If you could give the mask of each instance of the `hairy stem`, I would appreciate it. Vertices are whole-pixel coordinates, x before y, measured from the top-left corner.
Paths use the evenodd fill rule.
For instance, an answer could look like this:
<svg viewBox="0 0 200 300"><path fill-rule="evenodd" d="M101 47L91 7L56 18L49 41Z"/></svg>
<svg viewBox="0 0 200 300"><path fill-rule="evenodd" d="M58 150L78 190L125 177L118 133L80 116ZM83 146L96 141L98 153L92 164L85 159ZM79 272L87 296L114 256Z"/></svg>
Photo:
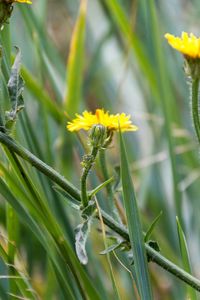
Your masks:
<svg viewBox="0 0 200 300"><path fill-rule="evenodd" d="M95 161L96 157L98 153L99 148L97 147L93 147L91 154L87 155L86 154L86 159L85 157L83 162L84 166L83 171L81 178L81 200L83 207L86 207L88 203L87 185L87 179L89 172L92 167L92 166Z"/></svg>
<svg viewBox="0 0 200 300"><path fill-rule="evenodd" d="M199 83L199 78L197 78L192 80L192 114L194 126L196 133L197 138L200 145L200 128L199 111L198 99Z"/></svg>
<svg viewBox="0 0 200 300"><path fill-rule="evenodd" d="M27 150L5 134L0 131L0 142L6 146L25 160L35 167L41 172L47 176L61 187L74 198L81 202L81 196L80 191L69 182L62 176L52 168L47 165ZM199 280L183 270L149 246L148 244L145 244L145 248L148 255L151 260L169 272L198 291L200 291L200 280ZM129 236L127 228L121 224L117 222L109 215L105 211L101 210L103 219L105 224L111 229L122 237L127 241L129 241Z"/></svg>
<svg viewBox="0 0 200 300"><path fill-rule="evenodd" d="M105 153L105 149L101 149L99 154L100 162L101 167L103 176L105 181L109 179L110 178L107 167ZM109 185L106 185L107 194L108 194L109 201L112 201L110 200L112 197L112 188L111 184L107 184Z"/></svg>

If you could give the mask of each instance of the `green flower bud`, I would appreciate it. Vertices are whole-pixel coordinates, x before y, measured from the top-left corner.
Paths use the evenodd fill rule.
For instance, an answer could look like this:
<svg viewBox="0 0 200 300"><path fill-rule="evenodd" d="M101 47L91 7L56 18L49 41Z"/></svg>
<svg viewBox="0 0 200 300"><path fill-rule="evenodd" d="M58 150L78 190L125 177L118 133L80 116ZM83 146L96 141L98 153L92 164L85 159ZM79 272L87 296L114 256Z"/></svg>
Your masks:
<svg viewBox="0 0 200 300"><path fill-rule="evenodd" d="M200 78L200 58L192 58L185 56L184 69L185 72L187 76L189 76L193 78L193 79L198 78Z"/></svg>
<svg viewBox="0 0 200 300"><path fill-rule="evenodd" d="M90 140L90 144L94 147L100 148L103 147L107 138L107 128L104 126L100 124L96 124L98 125L94 125L91 129L90 136L89 135Z"/></svg>

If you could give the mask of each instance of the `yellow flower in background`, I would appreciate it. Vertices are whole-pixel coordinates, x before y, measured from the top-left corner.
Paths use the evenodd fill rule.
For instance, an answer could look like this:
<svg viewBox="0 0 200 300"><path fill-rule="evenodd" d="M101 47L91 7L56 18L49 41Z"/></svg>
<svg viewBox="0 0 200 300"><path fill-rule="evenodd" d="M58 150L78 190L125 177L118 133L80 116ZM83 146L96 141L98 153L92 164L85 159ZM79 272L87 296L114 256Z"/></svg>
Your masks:
<svg viewBox="0 0 200 300"><path fill-rule="evenodd" d="M81 114L83 115L76 114L76 118L70 122L68 122L67 129L72 132L74 131L78 131L82 129L87 131L91 129L94 125L98 125L99 124L105 126L108 130L115 131L119 131L119 125L122 132L127 131L135 131L138 129L137 126L133 125L130 119L130 115L126 115L125 113L117 114L114 115L104 111L103 109L97 109L94 115L92 112L85 111Z"/></svg>
<svg viewBox="0 0 200 300"><path fill-rule="evenodd" d="M198 38L192 33L189 34L183 31L181 37L175 37L174 35L168 34L170 33L165 34L165 37L170 45L172 47L183 54L185 56L189 58L195 59L200 58L200 38Z"/></svg>

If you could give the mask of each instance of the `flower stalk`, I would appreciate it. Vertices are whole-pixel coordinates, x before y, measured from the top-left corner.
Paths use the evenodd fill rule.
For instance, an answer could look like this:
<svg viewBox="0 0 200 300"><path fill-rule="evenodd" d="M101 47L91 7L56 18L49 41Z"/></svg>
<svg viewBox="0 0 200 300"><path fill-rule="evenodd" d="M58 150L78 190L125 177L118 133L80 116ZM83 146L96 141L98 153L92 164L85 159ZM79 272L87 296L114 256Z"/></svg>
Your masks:
<svg viewBox="0 0 200 300"><path fill-rule="evenodd" d="M84 156L83 159L82 163L83 167L83 172L81 178L81 199L83 208L87 206L89 199L88 200L87 185L87 179L89 172L91 169L96 159L98 152L103 148L104 148L109 138L109 134L106 127L100 124L97 124L92 126L89 138L89 143L92 148L91 153Z"/></svg>
<svg viewBox="0 0 200 300"><path fill-rule="evenodd" d="M101 169L103 174L104 180L108 180L110 177L108 171L106 160L105 151L105 149L101 149L99 154ZM112 188L111 184L108 184L107 186L106 184L106 188L109 200L109 202L112 197Z"/></svg>
<svg viewBox="0 0 200 300"><path fill-rule="evenodd" d="M198 93L199 91L200 69L200 38L197 38L194 34L190 33L182 32L181 37L176 37L170 34L169 33L165 34L165 39L166 38L171 47L183 54L184 58L184 69L187 76L192 79L191 93L192 101L192 114L194 126L196 134L199 143L200 145L200 130L199 107L199 97Z"/></svg>
<svg viewBox="0 0 200 300"><path fill-rule="evenodd" d="M83 172L81 178L81 200L83 208L87 206L89 199L88 200L87 185L87 179L89 172L91 169L95 161L96 157L98 153L99 148L97 147L93 147L91 153L91 154L84 156L82 164L84 165Z"/></svg>
<svg viewBox="0 0 200 300"><path fill-rule="evenodd" d="M199 78L193 78L192 81L192 88L191 86L192 92L192 114L194 126L196 133L197 138L200 145L200 128L199 111L199 101L198 97L199 87Z"/></svg>

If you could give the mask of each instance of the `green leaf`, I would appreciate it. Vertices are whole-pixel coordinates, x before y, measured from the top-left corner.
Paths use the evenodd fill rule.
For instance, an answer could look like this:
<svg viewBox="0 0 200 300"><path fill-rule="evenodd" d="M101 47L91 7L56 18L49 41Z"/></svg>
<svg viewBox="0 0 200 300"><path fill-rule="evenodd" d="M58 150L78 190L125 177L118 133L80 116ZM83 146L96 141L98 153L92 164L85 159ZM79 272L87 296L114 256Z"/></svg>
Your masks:
<svg viewBox="0 0 200 300"><path fill-rule="evenodd" d="M114 178L112 177L110 178L98 186L96 188L89 192L89 197L90 199L94 196L101 190L110 183L113 182Z"/></svg>
<svg viewBox="0 0 200 300"><path fill-rule="evenodd" d="M104 255L109 253L120 248L125 246L125 248L127 244L128 243L122 240L118 241L118 242L113 244L104 250L99 253L102 255Z"/></svg>
<svg viewBox="0 0 200 300"><path fill-rule="evenodd" d="M71 207L77 210L80 210L80 202L75 199L63 189L57 185L52 186L52 188L57 192L63 197L64 197L64 198Z"/></svg>
<svg viewBox="0 0 200 300"><path fill-rule="evenodd" d="M6 113L6 126L9 130L11 128L13 124L16 120L17 114L20 110L24 108L24 101L22 95L22 93L24 89L24 82L20 74L21 57L21 53L19 49L17 47L17 55L16 55L14 63L11 70L11 74L8 83L7 88L8 86L8 91L11 103L11 110L7 112Z"/></svg>
<svg viewBox="0 0 200 300"><path fill-rule="evenodd" d="M120 133L120 143L121 165L121 173L123 192L123 197L126 213L129 233L131 246L132 247L134 263L137 281L140 296L142 300L149 300L153 299L152 296L151 286L149 276L147 260L147 256L145 250L144 240L142 230L136 198L128 163L127 156L124 143L121 132Z"/></svg>
<svg viewBox="0 0 200 300"><path fill-rule="evenodd" d="M115 175L114 174L115 181L115 185L114 183L113 190L114 192L118 191L118 190L120 187L121 177L121 173L120 166L118 165L114 167Z"/></svg>
<svg viewBox="0 0 200 300"><path fill-rule="evenodd" d="M2 47L0 47L0 130L1 128L1 131L4 126L4 118L3 103L3 76L1 69L2 63L2 58L3 54Z"/></svg>
<svg viewBox="0 0 200 300"><path fill-rule="evenodd" d="M77 255L81 263L85 265L88 263L88 258L86 250L86 243L90 228L91 222L91 218L89 218L86 220L81 224L79 224L75 230L75 246Z"/></svg>
<svg viewBox="0 0 200 300"><path fill-rule="evenodd" d="M65 99L65 109L70 115L74 115L78 111L81 99L81 90L83 74L82 72L83 70L84 45L85 38L86 18L87 0L82 0L81 2L79 15L76 23L72 37L68 62L67 67L67 91Z"/></svg>
<svg viewBox="0 0 200 300"><path fill-rule="evenodd" d="M182 257L183 266L185 270L186 271L191 274L192 273L191 271L189 254L186 240L185 236L179 221L178 217L176 217L177 227L178 235L179 239L179 243ZM187 299L194 300L198 299L197 298L195 290L191 287L187 285L186 287L187 291Z"/></svg>
<svg viewBox="0 0 200 300"><path fill-rule="evenodd" d="M82 217L85 219L84 222L78 225L75 230L75 246L77 255L81 263L85 265L88 263L88 257L86 251L86 243L87 239L90 229L91 224L94 214L96 210L96 205L95 201L90 200L87 206L82 211Z"/></svg>
<svg viewBox="0 0 200 300"><path fill-rule="evenodd" d="M96 205L95 201L91 200L87 203L89 204L82 210L82 214L81 214L83 218L88 219L93 216L96 210Z"/></svg>
<svg viewBox="0 0 200 300"><path fill-rule="evenodd" d="M145 235L144 240L146 242L148 241L155 227L160 219L161 215L162 217L163 212L161 211L157 217L155 218L147 231Z"/></svg>

